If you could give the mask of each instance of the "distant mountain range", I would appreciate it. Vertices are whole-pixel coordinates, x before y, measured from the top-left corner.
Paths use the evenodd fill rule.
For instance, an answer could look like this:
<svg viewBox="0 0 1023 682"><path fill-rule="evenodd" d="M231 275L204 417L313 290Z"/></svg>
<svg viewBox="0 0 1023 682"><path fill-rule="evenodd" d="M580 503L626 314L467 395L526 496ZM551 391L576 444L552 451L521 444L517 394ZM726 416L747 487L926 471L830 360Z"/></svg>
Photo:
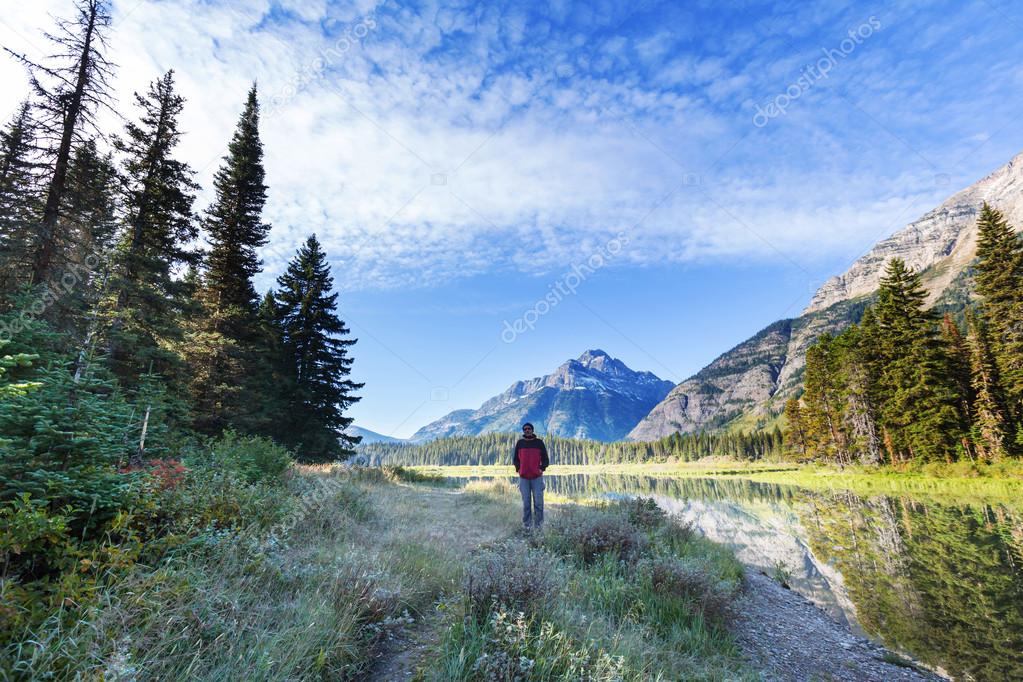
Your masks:
<svg viewBox="0 0 1023 682"><path fill-rule="evenodd" d="M577 359L566 361L551 374L515 383L502 393L486 401L477 410L463 409L454 411L418 430L410 440L425 441L448 436L474 435L497 432L517 432L524 421L533 422L539 434L608 441L620 440L669 393L675 385L646 371L635 371L601 350L588 350Z"/></svg>
<svg viewBox="0 0 1023 682"><path fill-rule="evenodd" d="M403 439L388 436L354 425L352 425L344 431L351 436L360 436L363 438L359 445L374 443L396 443L403 442Z"/></svg>
<svg viewBox="0 0 1023 682"><path fill-rule="evenodd" d="M1018 230L1023 224L1023 153L876 245L845 272L828 280L814 295L800 317L776 321L722 355L676 387L648 372L635 372L602 351L592 350L558 368L550 375L516 383L475 410L459 409L420 429L410 440L423 441L445 436L517 431L524 420L533 421L541 433L606 441L623 439L651 441L674 433L739 429L748 431L773 425L778 421L786 399L800 392L806 350L823 333L837 333L858 319L876 291L887 260L897 256L920 273L931 303L940 310L961 311L973 295L968 270L976 252L976 216L984 200L1001 211Z"/></svg>
<svg viewBox="0 0 1023 682"><path fill-rule="evenodd" d="M627 436L634 440L652 440L675 433L728 428L756 429L776 419L785 401L800 388L806 350L822 332L836 333L858 319L863 309L876 291L886 262L896 256L921 273L931 304L946 310L960 310L972 297L968 268L976 253L976 216L984 200L1003 212L1010 223L1018 229L1023 225L1023 153L998 170L955 195L875 246L844 273L828 280L815 294L800 317L775 322L721 356L673 389Z"/></svg>

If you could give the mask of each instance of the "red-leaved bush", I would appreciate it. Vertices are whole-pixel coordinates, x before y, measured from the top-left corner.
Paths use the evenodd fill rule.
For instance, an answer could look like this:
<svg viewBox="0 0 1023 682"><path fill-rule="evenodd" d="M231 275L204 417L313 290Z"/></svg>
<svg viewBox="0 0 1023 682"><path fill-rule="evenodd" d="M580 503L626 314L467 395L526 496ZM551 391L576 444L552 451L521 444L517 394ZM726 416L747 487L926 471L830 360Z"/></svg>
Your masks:
<svg viewBox="0 0 1023 682"><path fill-rule="evenodd" d="M188 469L177 459L150 459L142 465L134 465L120 470L122 474L132 473L142 471L146 472L156 479L160 490L168 490L176 488L184 479Z"/></svg>

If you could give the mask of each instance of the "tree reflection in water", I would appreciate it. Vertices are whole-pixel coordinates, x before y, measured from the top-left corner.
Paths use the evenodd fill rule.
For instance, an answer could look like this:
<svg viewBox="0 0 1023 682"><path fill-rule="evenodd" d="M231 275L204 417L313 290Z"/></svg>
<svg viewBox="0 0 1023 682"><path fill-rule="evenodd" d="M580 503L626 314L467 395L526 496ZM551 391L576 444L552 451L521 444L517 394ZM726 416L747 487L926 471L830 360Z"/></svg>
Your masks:
<svg viewBox="0 0 1023 682"><path fill-rule="evenodd" d="M848 492L824 492L734 478L671 478L633 475L579 475L548 477L548 490L565 496L586 497L627 494L652 496L675 513L682 513L701 527L742 515L742 524L753 522L762 538L755 544L744 539L744 552L770 552L771 545L795 541L805 550L807 562L829 574L829 580L821 582L839 593L832 597L863 630L892 649L904 651L924 663L963 680L1023 680L1023 516L1018 508L1001 505L967 504L956 506L899 496L861 497ZM776 510L784 510L791 522L778 523ZM765 553L764 561L740 555L752 564L770 565Z"/></svg>

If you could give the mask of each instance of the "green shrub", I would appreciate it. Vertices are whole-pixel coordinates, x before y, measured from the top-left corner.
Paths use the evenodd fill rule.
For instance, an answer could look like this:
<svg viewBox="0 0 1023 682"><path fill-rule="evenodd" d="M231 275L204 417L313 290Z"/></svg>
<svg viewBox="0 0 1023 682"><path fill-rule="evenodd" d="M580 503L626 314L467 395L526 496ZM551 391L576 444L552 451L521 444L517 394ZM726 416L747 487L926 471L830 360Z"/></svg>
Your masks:
<svg viewBox="0 0 1023 682"><path fill-rule="evenodd" d="M45 618L50 597L54 592L51 579L59 579L59 572L74 564L73 547L68 528L68 516L51 513L44 500L33 500L27 493L0 507L0 625L0 647L5 646L16 638L17 634ZM5 669L0 665L0 678Z"/></svg>
<svg viewBox="0 0 1023 682"><path fill-rule="evenodd" d="M27 492L0 508L0 578L7 579L12 576L29 577L45 573L49 567L58 566L66 553L69 540L68 529L68 514L52 514L44 500L33 500Z"/></svg>
<svg viewBox="0 0 1023 682"><path fill-rule="evenodd" d="M694 538L698 537L696 531L692 523L669 518L664 524L657 528L654 537L656 543L660 546L671 551L682 551Z"/></svg>
<svg viewBox="0 0 1023 682"><path fill-rule="evenodd" d="M591 682L614 682L638 677L628 671L622 657L610 655L591 641L580 641L549 620L497 607L482 622L467 618L454 625L442 643L441 658L435 665L435 677L439 679L482 682L524 680L585 680Z"/></svg>
<svg viewBox="0 0 1023 682"><path fill-rule="evenodd" d="M385 478L393 482L422 483L434 485L447 485L447 480L444 476L434 473L426 473L407 468L400 465L383 465L380 468Z"/></svg>
<svg viewBox="0 0 1023 682"><path fill-rule="evenodd" d="M195 465L187 471L183 482L175 488L163 492L159 502L159 514L164 523L162 532L179 533L191 536L200 535L210 529L268 528L284 518L293 503L293 496L283 494L282 488L264 483L249 484L239 471L228 468L217 469L202 465Z"/></svg>
<svg viewBox="0 0 1023 682"><path fill-rule="evenodd" d="M711 621L721 622L727 616L735 594L735 585L719 578L715 573L713 568L708 562L667 556L661 556L645 559L636 567L644 583L654 595L661 598L680 600L689 612Z"/></svg>
<svg viewBox="0 0 1023 682"><path fill-rule="evenodd" d="M292 466L293 460L289 451L268 438L256 436L241 436L233 431L228 431L201 451L189 458L191 462L217 470L233 472L238 475L247 483L275 483L280 481Z"/></svg>
<svg viewBox="0 0 1023 682"><path fill-rule="evenodd" d="M638 623L642 620L643 611L641 587L636 579L635 570L624 570L620 561L613 556L605 555L576 574L570 586L570 598L572 603L584 605L587 611L599 614L613 624Z"/></svg>
<svg viewBox="0 0 1023 682"><path fill-rule="evenodd" d="M496 603L512 609L532 612L555 596L562 581L558 565L554 558L542 550L532 549L519 543L506 543L481 550L471 559L466 567L462 587L473 614L484 614Z"/></svg>
<svg viewBox="0 0 1023 682"><path fill-rule="evenodd" d="M546 525L541 541L547 548L556 553L574 557L586 564L590 564L607 554L623 561L632 562L639 557L648 544L648 537L623 515L602 509L571 508L561 512Z"/></svg>
<svg viewBox="0 0 1023 682"><path fill-rule="evenodd" d="M610 506L611 510L624 513L631 523L642 528L655 528L664 524L668 518L666 512L658 506L654 498L634 497L619 500Z"/></svg>

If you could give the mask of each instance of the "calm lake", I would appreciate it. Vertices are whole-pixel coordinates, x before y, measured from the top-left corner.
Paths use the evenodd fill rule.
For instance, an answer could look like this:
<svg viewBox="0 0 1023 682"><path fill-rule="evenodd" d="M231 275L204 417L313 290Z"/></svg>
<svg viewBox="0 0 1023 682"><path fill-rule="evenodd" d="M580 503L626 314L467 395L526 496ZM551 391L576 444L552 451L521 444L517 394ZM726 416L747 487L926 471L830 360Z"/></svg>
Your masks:
<svg viewBox="0 0 1023 682"><path fill-rule="evenodd" d="M548 491L574 497L591 496L643 495L653 497L664 509L698 527L707 537L730 546L744 563L771 576L785 574L791 587L855 630L960 680L1023 680L1023 505L940 504L904 496L858 496L848 492L822 491L725 477L695 478L582 474L546 477Z"/></svg>

